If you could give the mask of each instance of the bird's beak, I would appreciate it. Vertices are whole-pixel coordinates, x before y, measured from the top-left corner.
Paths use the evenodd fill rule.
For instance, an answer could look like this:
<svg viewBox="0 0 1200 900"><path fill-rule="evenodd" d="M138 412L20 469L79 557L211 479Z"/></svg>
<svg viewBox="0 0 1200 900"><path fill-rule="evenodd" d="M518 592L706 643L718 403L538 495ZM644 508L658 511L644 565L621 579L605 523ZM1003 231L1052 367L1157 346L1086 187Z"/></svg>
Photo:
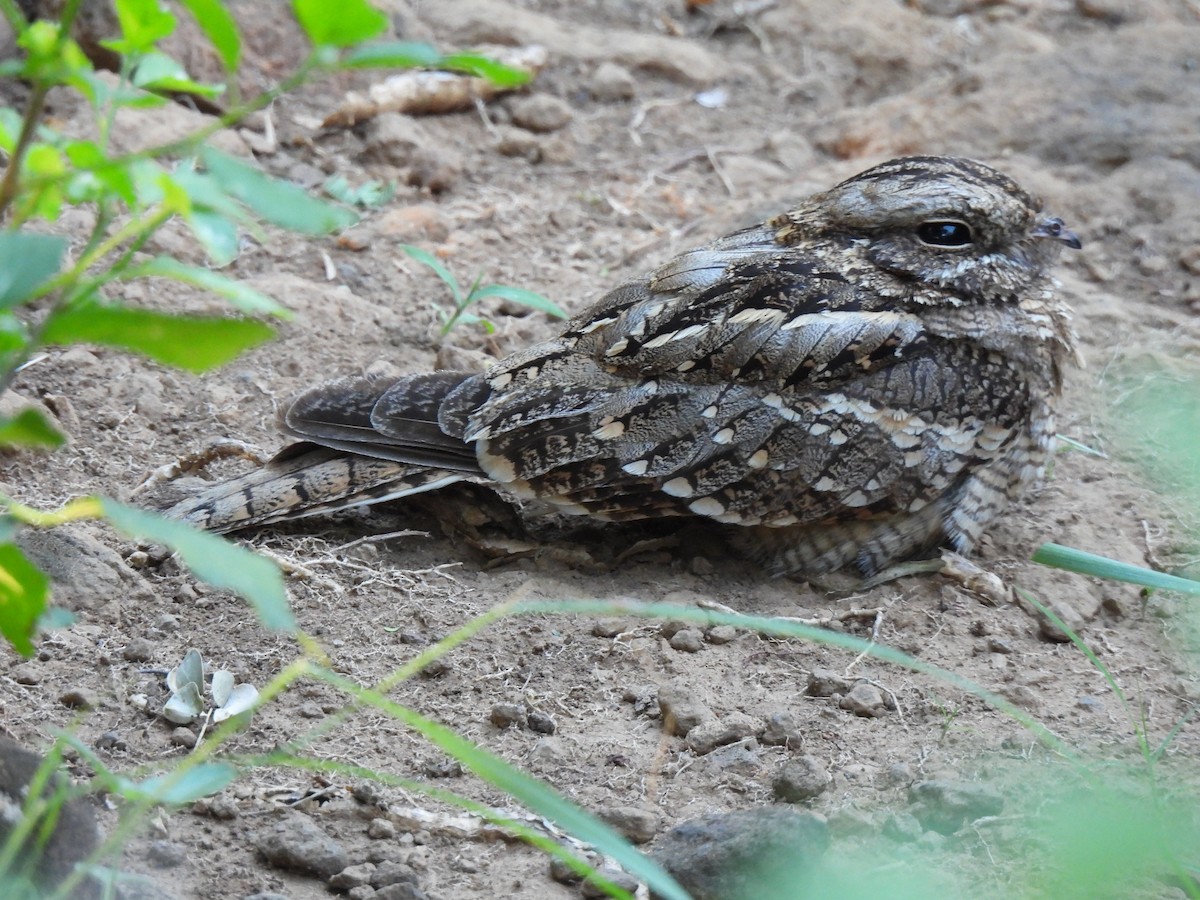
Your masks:
<svg viewBox="0 0 1200 900"><path fill-rule="evenodd" d="M1055 217L1048 217L1039 220L1032 232L1033 236L1057 240L1069 247L1077 250L1082 248L1082 243L1076 234L1066 228L1062 219Z"/></svg>

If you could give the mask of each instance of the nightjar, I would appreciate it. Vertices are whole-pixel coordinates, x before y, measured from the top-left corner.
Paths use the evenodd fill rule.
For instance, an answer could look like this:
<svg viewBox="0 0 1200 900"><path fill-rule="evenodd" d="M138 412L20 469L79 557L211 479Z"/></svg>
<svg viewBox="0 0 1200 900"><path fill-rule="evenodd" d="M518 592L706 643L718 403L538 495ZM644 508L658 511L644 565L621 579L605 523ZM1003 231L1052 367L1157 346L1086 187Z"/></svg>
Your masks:
<svg viewBox="0 0 1200 900"><path fill-rule="evenodd" d="M481 374L441 371L392 379L346 378L315 386L287 407L281 427L299 440L264 467L178 504L168 513L214 531L230 531L403 496L467 480L608 521L691 515L726 524L733 541L775 574L819 574L850 566L865 575L942 545L968 553L986 525L1041 472L1054 434L1054 407L1074 346L1068 308L1055 297L1048 270L1063 245L1079 249L1080 240L1011 179L983 163L961 158L911 156L875 166L775 218L681 254L648 274L618 287L564 325L556 337L505 358Z"/></svg>

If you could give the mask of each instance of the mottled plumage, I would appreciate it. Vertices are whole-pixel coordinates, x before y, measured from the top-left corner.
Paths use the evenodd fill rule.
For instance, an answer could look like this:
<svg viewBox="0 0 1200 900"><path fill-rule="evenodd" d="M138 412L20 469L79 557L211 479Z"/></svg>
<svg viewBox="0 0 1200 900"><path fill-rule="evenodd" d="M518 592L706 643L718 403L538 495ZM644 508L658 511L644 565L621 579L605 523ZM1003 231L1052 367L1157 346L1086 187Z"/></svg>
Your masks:
<svg viewBox="0 0 1200 900"><path fill-rule="evenodd" d="M625 284L564 325L558 336L500 361L482 374L439 372L389 380L345 379L318 386L296 400L284 415L284 430L305 442L287 449L266 467L176 506L171 514L214 530L226 531L397 497L465 479L611 521L693 515L728 524L737 542L775 573L820 573L851 565L864 574L942 544L968 552L984 528L1041 470L1054 432L1053 405L1062 385L1061 366L1074 355L1067 308L1055 298L1047 271L1063 244L1078 248L1079 240L1008 177L981 163L957 158L915 157L886 162L813 197L788 213L682 254L644 277Z"/></svg>

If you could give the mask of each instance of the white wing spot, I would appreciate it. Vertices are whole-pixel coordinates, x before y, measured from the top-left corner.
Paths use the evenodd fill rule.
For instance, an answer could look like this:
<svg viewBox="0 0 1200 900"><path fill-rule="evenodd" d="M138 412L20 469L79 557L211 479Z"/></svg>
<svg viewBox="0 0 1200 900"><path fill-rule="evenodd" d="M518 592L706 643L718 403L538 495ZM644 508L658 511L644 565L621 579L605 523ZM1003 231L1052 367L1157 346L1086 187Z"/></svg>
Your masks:
<svg viewBox="0 0 1200 900"><path fill-rule="evenodd" d="M747 459L747 464L750 468L759 469L766 467L769 460L769 454L767 450L763 449L759 449Z"/></svg>
<svg viewBox="0 0 1200 900"><path fill-rule="evenodd" d="M663 492L671 496L684 498L692 496L694 492L694 487L688 479L683 477L677 477L664 483L662 487Z"/></svg>
<svg viewBox="0 0 1200 900"><path fill-rule="evenodd" d="M627 339L622 338L610 346L605 352L605 356L610 357L619 355L627 349L629 342Z"/></svg>
<svg viewBox="0 0 1200 900"><path fill-rule="evenodd" d="M714 418L718 411L717 405L710 405L701 412L701 416L705 418Z"/></svg>
<svg viewBox="0 0 1200 900"><path fill-rule="evenodd" d="M606 440L618 438L624 434L626 427L624 423L620 420L607 422L592 432L592 436L601 440Z"/></svg>
<svg viewBox="0 0 1200 900"><path fill-rule="evenodd" d="M489 385L494 389L500 389L505 387L512 382L513 377L511 373L505 372L489 380Z"/></svg>
<svg viewBox="0 0 1200 900"><path fill-rule="evenodd" d="M721 502L711 497L704 497L689 504L688 509L695 514L710 517L718 517L725 515L725 507ZM735 521L741 517L735 517Z"/></svg>
<svg viewBox="0 0 1200 900"><path fill-rule="evenodd" d="M714 443L722 445L728 444L733 440L735 433L733 428L724 428L714 434L712 437Z"/></svg>
<svg viewBox="0 0 1200 900"><path fill-rule="evenodd" d="M634 461L621 466L622 470L628 474L635 476L640 476L644 475L648 468L648 460L643 459Z"/></svg>

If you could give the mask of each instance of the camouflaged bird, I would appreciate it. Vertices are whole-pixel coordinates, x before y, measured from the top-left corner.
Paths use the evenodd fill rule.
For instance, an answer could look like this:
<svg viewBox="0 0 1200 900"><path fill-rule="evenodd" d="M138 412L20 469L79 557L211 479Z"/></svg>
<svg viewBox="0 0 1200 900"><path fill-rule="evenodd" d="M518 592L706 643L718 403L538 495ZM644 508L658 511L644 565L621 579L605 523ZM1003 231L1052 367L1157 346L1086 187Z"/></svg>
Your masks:
<svg viewBox="0 0 1200 900"><path fill-rule="evenodd" d="M865 575L942 545L967 553L986 525L1042 471L1054 432L1053 407L1074 348L1068 309L1055 298L1048 270L1063 245L1079 249L1079 239L1010 178L981 163L961 158L911 157L883 163L813 197L791 211L684 253L647 275L619 287L564 325L558 336L502 360L481 374L445 371L389 379L351 378L320 385L296 399L283 416L283 430L301 440L259 470L177 505L169 513L214 531L229 531L404 496L464 480L493 486L512 496L547 501L563 511L618 521L674 516L703 517L722 524L773 573L818 574L850 566Z"/></svg>

